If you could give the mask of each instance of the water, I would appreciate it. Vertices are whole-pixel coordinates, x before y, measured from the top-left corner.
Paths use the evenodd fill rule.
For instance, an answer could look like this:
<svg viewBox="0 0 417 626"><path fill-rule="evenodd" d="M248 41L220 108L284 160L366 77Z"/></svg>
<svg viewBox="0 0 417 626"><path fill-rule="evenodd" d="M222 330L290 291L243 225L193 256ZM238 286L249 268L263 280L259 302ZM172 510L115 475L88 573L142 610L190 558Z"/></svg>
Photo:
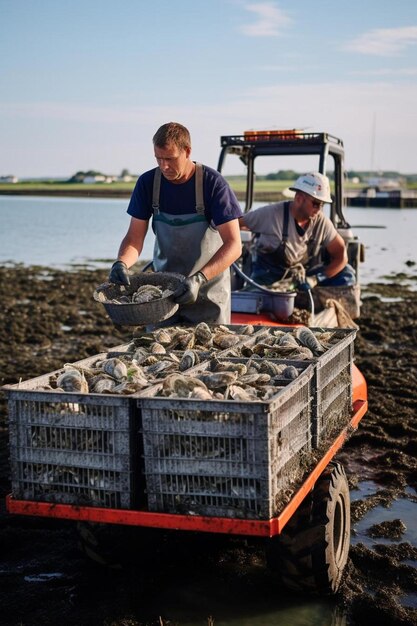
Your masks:
<svg viewBox="0 0 417 626"><path fill-rule="evenodd" d="M0 235L0 264L10 261L29 265L33 264L63 268L69 265L84 264L100 267L103 259L108 261L116 258L119 245L128 227L130 217L126 213L128 199L100 199L0 196L0 212L2 228ZM152 247L144 252L150 258L152 254Z"/></svg>
<svg viewBox="0 0 417 626"><path fill-rule="evenodd" d="M127 214L128 199L101 199L0 196L0 213L2 228L0 232L0 263L14 262L29 265L35 264L60 268L82 264L95 268L108 267L116 257L120 243L127 230L130 218ZM360 266L362 284L376 281L389 274L403 272L417 278L417 265L406 265L417 261L415 250L415 233L417 229L417 209L374 209L349 207L346 211L346 218L352 226L353 233L365 244L365 262ZM144 261L152 258L154 235L149 228L142 255Z"/></svg>
<svg viewBox="0 0 417 626"><path fill-rule="evenodd" d="M415 500L415 491L407 487L406 492L407 497L401 498L393 501L392 505L388 507L381 506L377 506L369 510L364 517L353 526L353 531L351 539L351 545L362 543L369 547L376 543L389 544L398 543L398 540L394 540L382 537L374 538L367 534L367 529L374 524L379 524L385 521L391 521L396 519L400 519L405 523L406 529L401 538L401 542L407 542L414 546L417 546L417 527L415 521L417 518L417 503ZM357 489L351 492L351 501L365 498L370 495L377 493L379 487L372 481L364 481L358 485ZM416 566L417 562L413 561L413 565Z"/></svg>

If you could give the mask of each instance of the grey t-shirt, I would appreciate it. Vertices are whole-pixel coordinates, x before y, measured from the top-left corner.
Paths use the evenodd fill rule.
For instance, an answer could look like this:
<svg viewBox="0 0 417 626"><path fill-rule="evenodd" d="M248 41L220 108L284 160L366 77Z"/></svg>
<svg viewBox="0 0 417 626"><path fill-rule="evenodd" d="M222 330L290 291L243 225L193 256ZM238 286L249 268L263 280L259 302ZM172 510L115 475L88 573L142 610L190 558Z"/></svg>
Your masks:
<svg viewBox="0 0 417 626"><path fill-rule="evenodd" d="M320 248L325 247L336 237L337 232L331 221L321 210L310 222L302 235L298 233L294 219L290 212L288 226L287 256L292 266L297 263L305 263L310 259L318 255ZM256 244L257 250L261 253L270 253L277 249L282 240L285 202L279 202L254 209L244 214L244 222L252 232L260 234Z"/></svg>

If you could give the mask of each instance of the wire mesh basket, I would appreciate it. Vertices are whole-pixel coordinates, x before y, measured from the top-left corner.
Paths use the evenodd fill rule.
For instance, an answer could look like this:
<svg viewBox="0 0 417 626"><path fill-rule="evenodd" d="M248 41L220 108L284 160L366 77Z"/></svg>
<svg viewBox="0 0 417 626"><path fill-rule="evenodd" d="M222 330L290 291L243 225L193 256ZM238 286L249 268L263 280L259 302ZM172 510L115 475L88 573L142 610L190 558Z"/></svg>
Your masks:
<svg viewBox="0 0 417 626"><path fill-rule="evenodd" d="M112 283L105 283L97 287L94 293L94 299L102 303L113 323L121 325L137 325L161 322L171 317L178 310L179 305L172 300L172 293L148 302L116 302L123 297L131 297L141 287L146 285L157 286L164 292L174 292L179 285L184 281L185 277L181 274L164 272L146 272L130 276L130 285L126 286Z"/></svg>

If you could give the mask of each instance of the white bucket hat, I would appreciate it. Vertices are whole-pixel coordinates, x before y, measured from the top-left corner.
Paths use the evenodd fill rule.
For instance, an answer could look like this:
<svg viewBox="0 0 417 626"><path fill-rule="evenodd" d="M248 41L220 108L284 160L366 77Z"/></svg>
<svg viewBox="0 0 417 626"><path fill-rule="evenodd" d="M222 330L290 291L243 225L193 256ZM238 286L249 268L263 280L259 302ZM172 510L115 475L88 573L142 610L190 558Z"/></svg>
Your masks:
<svg viewBox="0 0 417 626"><path fill-rule="evenodd" d="M310 172L299 177L290 189L293 191L301 191L324 203L331 203L332 201L330 190L330 183L328 177L318 172Z"/></svg>

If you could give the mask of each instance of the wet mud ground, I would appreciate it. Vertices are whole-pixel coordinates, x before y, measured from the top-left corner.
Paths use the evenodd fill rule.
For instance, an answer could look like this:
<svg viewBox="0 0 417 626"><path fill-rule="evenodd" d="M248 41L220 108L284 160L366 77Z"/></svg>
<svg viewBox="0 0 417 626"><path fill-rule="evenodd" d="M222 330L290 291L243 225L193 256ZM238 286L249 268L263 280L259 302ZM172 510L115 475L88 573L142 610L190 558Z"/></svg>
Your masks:
<svg viewBox="0 0 417 626"><path fill-rule="evenodd" d="M250 619L250 605L259 617L261 607L298 605L300 599L279 588L265 569L261 547L253 542L208 535L155 532L138 533L114 528L110 540L112 547L126 548L130 558L122 569L96 566L81 552L75 523L9 515L5 508L5 497L10 489L6 399L0 397L0 625L104 625L109 626L182 625L181 606L193 604L202 624L215 624L233 617L234 623L259 624L258 618ZM417 625L417 338L416 333L417 293L396 281L367 286L363 291L363 306L355 348L355 361L367 379L370 409L337 458L344 464L351 485L353 540L343 582L337 596L329 601L334 609L332 620L313 623L337 626L344 624ZM106 273L82 268L69 272L15 266L0 268L0 333L1 339L0 384L13 383L50 372L66 363L90 356L129 340L132 333L116 329L92 296L92 290L106 278ZM396 510L395 505L402 502L414 509L414 539L407 540L408 519L377 513ZM355 530L373 510L377 517L362 530L363 537L355 536ZM161 605L177 606L175 617L164 614ZM194 598L186 594L192 585ZM242 607L242 599L250 602Z"/></svg>

